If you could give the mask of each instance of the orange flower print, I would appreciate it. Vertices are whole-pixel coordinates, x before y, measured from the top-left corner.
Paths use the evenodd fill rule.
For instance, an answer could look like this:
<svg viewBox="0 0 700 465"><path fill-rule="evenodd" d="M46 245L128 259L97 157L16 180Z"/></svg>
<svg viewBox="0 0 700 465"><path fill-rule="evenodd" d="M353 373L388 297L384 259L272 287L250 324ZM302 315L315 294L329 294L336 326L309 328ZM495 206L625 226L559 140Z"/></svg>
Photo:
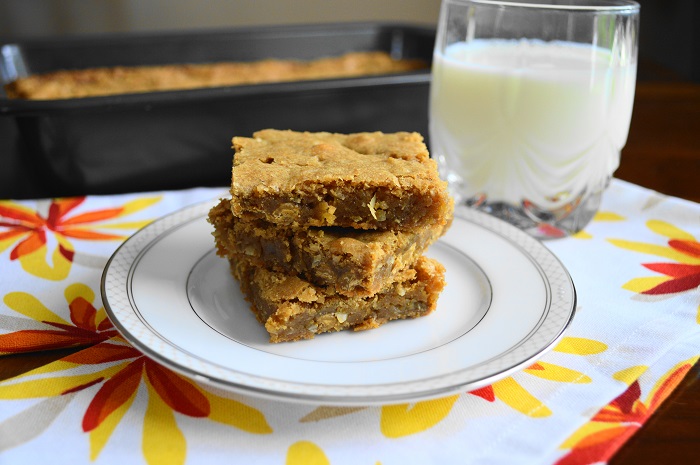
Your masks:
<svg viewBox="0 0 700 465"><path fill-rule="evenodd" d="M85 196L74 198L54 199L49 205L45 215L20 204L7 201L0 201L0 253L10 248L9 260L18 260L24 270L37 277L53 280L60 280L66 277L74 260L75 250L70 240L113 241L126 239L124 235L98 231L97 229L136 229L145 225L148 221L140 221L121 223L105 223L103 222L128 215L145 208L157 202L160 198L148 198L135 200L119 207L88 211L82 213L70 214L85 202ZM52 256L53 266L46 259L49 247L53 248Z"/></svg>
<svg viewBox="0 0 700 465"><path fill-rule="evenodd" d="M684 263L651 263L643 264L643 266L653 271L666 275L670 279L642 292L646 294L662 294L682 292L697 288L700 284L700 242L687 240L673 239L668 241L669 248L687 257L686 262L698 262L698 264Z"/></svg>
<svg viewBox="0 0 700 465"><path fill-rule="evenodd" d="M657 256L672 260L672 262L660 262L642 263L644 267L658 275L632 279L624 284L623 288L636 293L641 297L649 298L692 291L700 289L700 243L694 236L683 230L663 221L649 221L646 226L656 233L668 238L665 246L615 239L609 240L613 245L629 250ZM700 306L698 310L697 322L700 323Z"/></svg>
<svg viewBox="0 0 700 465"><path fill-rule="evenodd" d="M532 376L554 382L584 384L593 380L583 373L561 366L539 361L518 373L486 386L467 393L491 403L498 401L518 412L533 418L543 418L551 415L552 411L540 400L523 387L523 381ZM419 433L435 426L447 418L460 396L454 395L431 400L423 401L412 404L391 405L382 407L380 422L382 435L389 438L397 438ZM553 350L560 353L582 356L597 354L607 350L607 344L596 340L570 336L562 339ZM353 413L364 409L364 407L319 407L302 418L301 423L320 421Z"/></svg>
<svg viewBox="0 0 700 465"><path fill-rule="evenodd" d="M641 400L641 388L638 380L634 380L624 392L609 404L601 409L589 422L572 435L561 447L569 450L555 465L586 465L600 463L606 463L623 444L644 424L676 387L698 359L696 357L690 360L679 363L658 380L645 402Z"/></svg>
<svg viewBox="0 0 700 465"><path fill-rule="evenodd" d="M646 224L651 230L669 238L666 246L621 240L611 239L611 243L619 247L638 252L655 255L671 259L675 263L663 262L645 263L641 266L664 276L657 277L636 279L626 284L625 288L644 294L651 295L668 294L682 292L698 288L700 284L700 242L694 237L688 233L667 223L659 221L651 221Z"/></svg>
<svg viewBox="0 0 700 465"><path fill-rule="evenodd" d="M18 353L86 346L94 345L118 335L103 309L96 309L93 305L94 293L86 286L82 284L75 284L68 287L65 292L70 315L70 322L48 309L32 295L24 292L15 292L7 294L4 298L4 303L10 308L21 314L30 317L35 322L40 322L43 326L28 324L20 325L31 328L0 335L0 354Z"/></svg>
<svg viewBox="0 0 700 465"><path fill-rule="evenodd" d="M0 399L48 398L45 402L58 403L51 398L73 398L79 393L100 386L92 396L82 418L82 430L89 435L91 460L96 459L127 411L132 407L140 387L145 386L148 399L144 414L143 439L143 452L147 463L184 463L186 456L186 441L177 424L176 415L206 419L231 426L254 434L266 434L272 431L262 413L240 402L210 392L194 382L159 365L126 343L115 331L102 309L96 309L93 303L95 296L90 288L82 284L73 284L65 290L72 322L67 322L27 293L10 293L3 299L10 308L49 328L43 329L21 330L0 335L0 353L12 353L81 346L86 348L45 366L4 382L0 384ZM3 423L50 425L53 420L45 415L58 415L62 409L28 409ZM31 436L19 442L27 442L38 434L34 431ZM9 426L0 423L0 430Z"/></svg>
<svg viewBox="0 0 700 465"><path fill-rule="evenodd" d="M533 418L547 417L553 412L541 401L531 394L513 375L487 386L469 392L469 394L479 397L489 402L499 400L517 411ZM591 378L584 374L566 367L540 361L522 370L522 374L533 376L555 382L583 384L592 382ZM607 350L607 345L599 341L584 338L570 337L565 337L553 350L557 352L583 356L600 353Z"/></svg>
<svg viewBox="0 0 700 465"><path fill-rule="evenodd" d="M118 343L112 343L108 341L64 358L62 362L77 365L99 365L111 362L123 362L115 372L104 375L100 375L89 381L80 380L81 384L65 390L62 394L70 393L85 389L97 384L102 384L86 409L82 422L83 431L91 434L91 445L94 458L98 454L114 426L112 421L118 421L123 413L119 413L120 409L125 411L133 400L140 385L145 382L149 395L148 409L164 410L159 421L160 425L150 434L155 435L162 434L157 430L165 427L171 430L178 430L173 413L196 418L206 418L228 424L249 432L260 434L270 433L271 429L260 412L241 403L219 396L207 391L188 379L165 368L144 356L134 348ZM184 448L183 438L172 443L173 451ZM109 421L111 414L117 417ZM144 437L144 441L152 439Z"/></svg>

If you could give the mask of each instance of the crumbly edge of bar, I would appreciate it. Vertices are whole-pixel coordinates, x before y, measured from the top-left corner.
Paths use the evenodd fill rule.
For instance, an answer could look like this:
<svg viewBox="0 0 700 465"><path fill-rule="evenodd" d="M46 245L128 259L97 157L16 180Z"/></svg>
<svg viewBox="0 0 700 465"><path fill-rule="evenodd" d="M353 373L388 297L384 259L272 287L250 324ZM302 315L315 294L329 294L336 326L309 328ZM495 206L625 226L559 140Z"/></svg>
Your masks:
<svg viewBox="0 0 700 465"><path fill-rule="evenodd" d="M223 200L210 211L209 220L214 226L214 235L219 255L228 258L243 258L273 271L299 275L313 284L321 286L332 286L336 292L348 296L367 296L375 294L393 282L399 273L414 263L446 230L445 226L426 225L408 232L400 231L361 231L345 228L332 228L301 230L285 229L261 220L248 222L233 218L227 198Z"/></svg>
<svg viewBox="0 0 700 465"><path fill-rule="evenodd" d="M255 317L263 324L270 335L270 342L288 342L313 338L319 334L350 329L357 331L376 328L392 320L421 317L430 314L435 310L439 296L445 285L443 265L433 259L420 257L413 268L407 272L404 278L383 291L370 297L360 298L345 297L315 286L295 276L273 273L257 267L244 260L229 259L232 272L238 281Z"/></svg>
<svg viewBox="0 0 700 465"><path fill-rule="evenodd" d="M377 186L349 186L338 190L321 185L316 185L309 183L290 193L263 193L245 198L233 198L232 207L234 215L248 221L259 219L282 226L295 229L302 229L310 227L344 227L369 230L410 229L433 223L440 225L446 224L453 211L454 204L446 189L440 187L423 192L409 188L398 191L392 188Z"/></svg>
<svg viewBox="0 0 700 465"><path fill-rule="evenodd" d="M257 265L263 266L266 262L263 258L260 241L266 241L272 248L268 250L268 255L283 256L273 262L272 257L267 262L269 268L285 272L293 271L290 264L293 258L291 254L292 246L287 235L273 229L266 231L260 229L252 230L250 235L244 238L235 230L234 219L230 206L230 199L221 199L208 213L207 220L213 227L212 233L215 242L217 255L226 258L242 257L252 261Z"/></svg>

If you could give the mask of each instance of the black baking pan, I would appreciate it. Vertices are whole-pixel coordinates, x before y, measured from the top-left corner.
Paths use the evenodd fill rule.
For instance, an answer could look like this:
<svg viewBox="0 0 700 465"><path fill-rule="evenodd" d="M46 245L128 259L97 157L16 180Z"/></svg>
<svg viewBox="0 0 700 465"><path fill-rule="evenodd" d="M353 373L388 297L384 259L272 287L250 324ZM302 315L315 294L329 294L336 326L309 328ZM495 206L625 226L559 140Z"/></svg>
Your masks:
<svg viewBox="0 0 700 465"><path fill-rule="evenodd" d="M391 75L225 87L60 100L32 101L8 99L4 93L0 95L0 154L6 158L0 176L0 198L54 197L229 185L232 159L231 137L251 135L254 131L265 128L339 132L382 131L417 131L427 135L429 69ZM180 33L126 35L37 40L1 45L0 74L4 84L25 75L62 69L230 61L251 61L268 58L309 59L339 55L351 51L381 50L389 52L396 58L420 58L430 65L435 34L433 28L401 24L342 24L277 26Z"/></svg>

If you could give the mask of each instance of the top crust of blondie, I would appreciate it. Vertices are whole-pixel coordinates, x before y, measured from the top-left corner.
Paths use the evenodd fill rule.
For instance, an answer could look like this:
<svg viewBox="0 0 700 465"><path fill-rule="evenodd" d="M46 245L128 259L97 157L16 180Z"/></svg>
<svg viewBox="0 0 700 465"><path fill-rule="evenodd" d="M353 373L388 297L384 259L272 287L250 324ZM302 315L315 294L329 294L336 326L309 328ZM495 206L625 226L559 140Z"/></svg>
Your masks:
<svg viewBox="0 0 700 465"><path fill-rule="evenodd" d="M227 62L196 64L181 64L127 67L121 66L57 71L20 78L6 85L5 90L10 98L43 100L77 98L142 92L146 92L291 81L362 76L404 72L428 67L422 60L394 59L385 51L350 52L342 56L321 58L309 61L270 59L250 62Z"/></svg>
<svg viewBox="0 0 700 465"><path fill-rule="evenodd" d="M363 229L384 229L416 226L430 220L444 225L452 207L446 183L439 178L435 161L431 160L421 134L404 132L385 134L380 132L347 134L297 132L268 129L254 133L253 138L233 137L235 153L232 173L231 204L234 215L243 218L257 218L292 227L325 226L342 226Z"/></svg>

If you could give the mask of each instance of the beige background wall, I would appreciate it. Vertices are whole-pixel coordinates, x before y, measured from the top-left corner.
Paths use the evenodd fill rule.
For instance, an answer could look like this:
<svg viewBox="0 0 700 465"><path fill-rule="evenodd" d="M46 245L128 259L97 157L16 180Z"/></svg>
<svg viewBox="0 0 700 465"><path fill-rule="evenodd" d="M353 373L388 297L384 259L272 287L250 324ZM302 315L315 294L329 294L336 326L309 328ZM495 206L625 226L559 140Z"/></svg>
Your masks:
<svg viewBox="0 0 700 465"><path fill-rule="evenodd" d="M327 22L372 21L391 21L433 25L437 23L440 0L221 0L0 0L0 36L11 37L31 37L55 35L112 32L152 31L282 24L295 24Z"/></svg>

